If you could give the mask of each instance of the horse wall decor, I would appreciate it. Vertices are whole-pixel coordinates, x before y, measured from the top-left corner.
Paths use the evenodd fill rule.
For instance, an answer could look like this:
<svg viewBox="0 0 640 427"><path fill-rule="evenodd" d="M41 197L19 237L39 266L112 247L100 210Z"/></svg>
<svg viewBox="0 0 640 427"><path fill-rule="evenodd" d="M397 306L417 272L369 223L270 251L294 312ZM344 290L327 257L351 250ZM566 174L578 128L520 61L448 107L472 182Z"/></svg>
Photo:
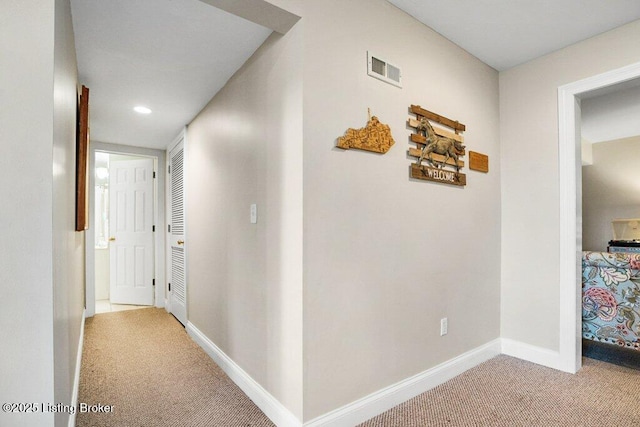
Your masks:
<svg viewBox="0 0 640 427"><path fill-rule="evenodd" d="M408 155L418 158L416 162L411 165L411 178L433 181L460 186L466 185L466 175L459 171L465 166L462 158L466 153L463 143L464 139L460 133L466 129L465 125L424 109L416 105L412 105L409 110L416 115L416 119L410 118L408 122L409 127L415 128L415 132L411 136L411 141L417 144L416 148L409 149ZM452 131L439 127L435 129L431 122L450 128ZM452 166L453 170L447 170L447 168ZM426 160L427 165L422 164Z"/></svg>
<svg viewBox="0 0 640 427"><path fill-rule="evenodd" d="M458 141L452 138L440 136L436 134L432 126L426 118L422 116L420 123L416 129L418 132L422 131L428 143L423 148L417 164L420 166L425 157L433 166L441 168L445 167L446 162L449 158L453 158L455 163L456 172L459 172L460 166L458 162L459 154L464 153L465 147ZM445 156L445 160L436 164L431 153L439 154Z"/></svg>

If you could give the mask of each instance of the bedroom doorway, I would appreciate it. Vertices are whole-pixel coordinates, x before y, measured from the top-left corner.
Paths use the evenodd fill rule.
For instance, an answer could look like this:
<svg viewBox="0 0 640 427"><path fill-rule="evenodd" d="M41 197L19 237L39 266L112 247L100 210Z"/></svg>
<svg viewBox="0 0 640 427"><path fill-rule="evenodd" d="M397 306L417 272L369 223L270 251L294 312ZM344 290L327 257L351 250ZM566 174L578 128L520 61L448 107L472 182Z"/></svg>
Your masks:
<svg viewBox="0 0 640 427"><path fill-rule="evenodd" d="M640 78L640 62L628 66L558 87L559 161L560 250L559 254L560 266L560 316L559 369L572 373L578 372L582 365L581 332L582 328L581 299L582 215L581 125L581 100L586 97L601 95L620 88L623 84L632 85Z"/></svg>

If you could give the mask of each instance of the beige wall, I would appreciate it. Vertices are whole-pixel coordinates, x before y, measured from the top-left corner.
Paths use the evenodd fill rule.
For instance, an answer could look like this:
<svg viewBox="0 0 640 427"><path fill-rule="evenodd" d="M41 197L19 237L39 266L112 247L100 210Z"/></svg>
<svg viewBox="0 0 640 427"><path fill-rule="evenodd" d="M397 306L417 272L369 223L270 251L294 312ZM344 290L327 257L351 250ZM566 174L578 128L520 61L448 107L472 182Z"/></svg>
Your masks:
<svg viewBox="0 0 640 427"><path fill-rule="evenodd" d="M302 418L302 62L302 29L299 23L285 37L273 34L192 122L188 127L186 151L186 196L187 228L186 232L188 297L188 319L194 325L297 417ZM249 213L252 202L258 206L258 224L251 224Z"/></svg>
<svg viewBox="0 0 640 427"><path fill-rule="evenodd" d="M0 136L4 154L0 156L1 192L4 207L0 211L0 222L5 225L3 238L14 245L0 245L3 265L0 272L5 307L0 312L0 340L2 347L0 354L0 401L5 402L45 402L53 400L52 276L53 266L52 252L53 238L51 226L52 190L51 166L52 162L53 96L53 81L54 51L53 47L54 13L54 2L4 2L2 8L2 24L0 28L0 93ZM53 425L53 414L8 414L0 411L0 425Z"/></svg>
<svg viewBox="0 0 640 427"><path fill-rule="evenodd" d="M640 20L501 73L500 78L500 133L502 168L502 256L501 336L550 350L559 350L559 200L557 90L559 86L640 61Z"/></svg>
<svg viewBox="0 0 640 427"><path fill-rule="evenodd" d="M84 254L85 232L75 232L75 186L77 78L77 66L69 0L55 0L55 64L53 84L54 105L53 110L54 123L53 134L53 293L54 385L54 402L71 403L84 305ZM55 420L56 425L68 425L69 413L56 413Z"/></svg>
<svg viewBox="0 0 640 427"><path fill-rule="evenodd" d="M311 419L434 366L499 337L500 283L500 170L498 92L498 73L444 38L386 2L379 0L306 0L302 17L305 27L304 104L304 286L305 421ZM408 171L411 160L407 155L410 131L406 126L409 105L415 104L466 124L466 148L490 155L491 171L487 174L466 170L468 184L465 189L410 179ZM391 129L396 143L386 155L335 149L336 139L350 127L363 127L367 122L367 108ZM366 75L367 50L402 68L403 86L402 90ZM449 318L449 335L439 337L440 318Z"/></svg>
<svg viewBox="0 0 640 427"><path fill-rule="evenodd" d="M5 402L56 402L70 404L83 307L83 234L74 232L76 80L76 65L69 2L65 0L43 2L10 2L3 5L0 45L2 72L0 76L0 134L4 151L0 161L2 199L8 201L0 211L0 220L7 225L4 238L13 244L2 246L4 264L0 270L5 306L0 312L2 350L0 358L0 401ZM0 416L0 424L34 426L67 425L67 414L39 413L8 414L3 412Z"/></svg>
<svg viewBox="0 0 640 427"><path fill-rule="evenodd" d="M615 219L640 218L640 169L638 165L640 158L640 137L632 137L623 139L593 144L593 165L582 166L582 185L583 249L593 251L606 251L609 240L613 239L612 222Z"/></svg>

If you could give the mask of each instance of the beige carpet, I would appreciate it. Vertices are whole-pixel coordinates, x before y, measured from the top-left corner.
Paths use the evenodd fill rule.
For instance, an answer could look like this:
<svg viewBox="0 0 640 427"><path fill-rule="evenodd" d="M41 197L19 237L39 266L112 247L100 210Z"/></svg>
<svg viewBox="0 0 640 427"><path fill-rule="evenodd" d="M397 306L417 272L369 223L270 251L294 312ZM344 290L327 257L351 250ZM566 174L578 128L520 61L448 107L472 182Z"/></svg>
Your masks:
<svg viewBox="0 0 640 427"><path fill-rule="evenodd" d="M577 375L571 375L506 356L498 356L433 389L414 398L362 424L363 427L394 426L520 426L605 427L640 426L640 371L621 367L590 359L583 358L583 368Z"/></svg>
<svg viewBox="0 0 640 427"><path fill-rule="evenodd" d="M255 405L223 372L202 349L190 339L181 325L162 309L147 308L137 310L100 314L86 320L78 403L113 405L113 413L77 413L77 426L173 426L273 426L269 419Z"/></svg>
<svg viewBox="0 0 640 427"><path fill-rule="evenodd" d="M77 426L273 426L268 419L187 335L181 325L162 309L147 308L138 310L100 314L86 322L79 395L79 403L113 405L114 412L105 414L77 414ZM505 356L498 356L433 389L362 424L366 427L393 426L581 426L585 427L640 426L640 371L621 367L590 359L583 359L585 367L575 376Z"/></svg>

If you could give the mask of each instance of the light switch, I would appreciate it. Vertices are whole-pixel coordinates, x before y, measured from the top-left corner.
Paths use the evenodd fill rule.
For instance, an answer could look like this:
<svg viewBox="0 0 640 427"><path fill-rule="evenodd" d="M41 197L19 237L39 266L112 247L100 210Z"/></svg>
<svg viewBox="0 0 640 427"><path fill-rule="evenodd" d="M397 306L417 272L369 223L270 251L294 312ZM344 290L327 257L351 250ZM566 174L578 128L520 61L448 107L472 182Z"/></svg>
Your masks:
<svg viewBox="0 0 640 427"><path fill-rule="evenodd" d="M257 222L257 205L255 204L251 204L250 207L250 221L252 224L256 224Z"/></svg>

